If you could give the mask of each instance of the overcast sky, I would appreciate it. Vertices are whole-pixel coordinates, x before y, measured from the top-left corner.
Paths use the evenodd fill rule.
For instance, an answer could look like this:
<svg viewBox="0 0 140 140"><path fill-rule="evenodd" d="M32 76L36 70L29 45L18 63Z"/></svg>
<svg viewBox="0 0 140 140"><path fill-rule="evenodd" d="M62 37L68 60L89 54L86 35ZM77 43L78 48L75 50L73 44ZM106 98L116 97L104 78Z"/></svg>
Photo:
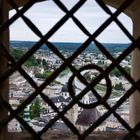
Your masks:
<svg viewBox="0 0 140 140"><path fill-rule="evenodd" d="M65 14L65 13L58 8L53 1L49 1L45 2L42 2L34 5L25 15L32 20L32 21L40 30L43 34L44 34L50 30ZM85 26L88 30L92 33L97 30L104 21L109 17L97 4L94 0L87 0L83 7L80 8L75 14L75 15ZM70 18L49 40L55 42L84 42L87 38L87 36L83 34L80 30ZM39 40L39 39L25 24L21 19L20 19L15 22L12 25L10 29L10 39L12 40L33 41ZM130 42L128 39L121 30L115 23L113 23L101 33L97 39L101 42L108 43L126 43ZM128 29L131 34L132 32L132 23L130 19L130 18L123 14L122 14L117 18L126 26L127 24L127 29ZM68 7L66 8L71 9L78 0L60 0ZM13 9L10 13L10 18L15 12ZM115 9L111 8L111 10L115 11Z"/></svg>

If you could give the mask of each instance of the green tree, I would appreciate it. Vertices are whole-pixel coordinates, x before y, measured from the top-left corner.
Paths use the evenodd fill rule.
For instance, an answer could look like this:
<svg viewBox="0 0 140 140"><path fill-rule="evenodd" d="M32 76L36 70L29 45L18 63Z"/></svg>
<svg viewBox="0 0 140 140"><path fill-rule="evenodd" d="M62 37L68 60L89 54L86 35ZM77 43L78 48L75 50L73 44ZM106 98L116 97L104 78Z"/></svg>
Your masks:
<svg viewBox="0 0 140 140"><path fill-rule="evenodd" d="M33 56L35 55L32 56L23 64L27 67L38 66L39 64L35 57Z"/></svg>
<svg viewBox="0 0 140 140"><path fill-rule="evenodd" d="M23 117L23 111L24 110L20 111L19 115L22 119ZM20 105L21 104L22 104L24 100L21 98L19 100Z"/></svg>
<svg viewBox="0 0 140 140"><path fill-rule="evenodd" d="M123 90L124 89L122 83L121 82L117 84L113 87L117 90Z"/></svg>
<svg viewBox="0 0 140 140"><path fill-rule="evenodd" d="M126 66L124 68L126 72L130 75L131 74L131 70L130 67Z"/></svg>
<svg viewBox="0 0 140 140"><path fill-rule="evenodd" d="M30 110L30 118L32 119L36 117L40 117L41 108L40 101L39 97L38 96L32 104L31 103Z"/></svg>
<svg viewBox="0 0 140 140"><path fill-rule="evenodd" d="M70 69L69 68L65 68L60 74L59 77L62 77L67 75L70 71Z"/></svg>
<svg viewBox="0 0 140 140"><path fill-rule="evenodd" d="M88 82L91 82L92 79L90 74L89 71L87 72L85 72L84 75L83 75Z"/></svg>
<svg viewBox="0 0 140 140"><path fill-rule="evenodd" d="M11 47L10 52L11 54L16 61L20 59L25 53L25 51L23 50L12 48Z"/></svg>
<svg viewBox="0 0 140 140"><path fill-rule="evenodd" d="M48 71L46 71L43 73L35 73L35 77L38 78L46 79L47 78L52 74L52 72L47 70Z"/></svg>
<svg viewBox="0 0 140 140"><path fill-rule="evenodd" d="M23 49L21 50L22 49L12 48L11 47L10 52L11 54L15 60L16 61L18 61L27 51ZM33 54L24 64L24 66L29 67L36 66L40 65L39 64L35 57L34 56Z"/></svg>
<svg viewBox="0 0 140 140"><path fill-rule="evenodd" d="M45 68L43 69L48 69L49 68L48 64L44 58L42 61L42 66Z"/></svg>
<svg viewBox="0 0 140 140"><path fill-rule="evenodd" d="M115 77L120 77L122 75L120 71L116 68L112 70L110 74L113 75L117 76Z"/></svg>

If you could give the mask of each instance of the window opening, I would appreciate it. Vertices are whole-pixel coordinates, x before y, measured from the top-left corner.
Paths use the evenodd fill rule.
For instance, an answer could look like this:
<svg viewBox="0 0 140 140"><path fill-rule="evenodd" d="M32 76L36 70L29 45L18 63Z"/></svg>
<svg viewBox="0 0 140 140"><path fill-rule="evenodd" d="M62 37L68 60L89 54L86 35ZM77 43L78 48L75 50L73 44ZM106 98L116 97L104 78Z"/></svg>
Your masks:
<svg viewBox="0 0 140 140"><path fill-rule="evenodd" d="M124 2L117 11L113 10L108 7L101 1L95 1L95 8L91 0L85 1L75 1L75 3L67 9L69 3L62 1L48 1L42 3L42 11L46 12L44 7L50 5L50 13L48 13L49 18L42 16L39 23L39 13L34 13L34 8L38 8L36 3L35 7L31 8L24 14L24 10L32 5L32 1L28 2L23 8L17 8L17 5L12 1L7 0L10 5L15 9L15 13L12 10L10 19L2 28L1 32L10 25L10 47L10 55L2 43L2 49L4 49L4 54L9 62L9 69L1 78L2 82L9 77L10 83L9 104L2 100L9 112L9 116L5 120L3 126L8 123L9 131L23 131L25 130L32 134L33 137L37 136L39 138L48 130L64 128L62 130L74 132L79 138L83 137L84 138L94 130L103 131L125 130L132 136L137 137L137 135L128 123L128 98L131 94L133 89L137 90L133 80L130 75L130 70L131 56L130 54L137 44L134 40L129 32L121 22L122 18L125 17L132 29L132 23L124 15L118 16L126 8L128 3ZM103 20L98 19L96 28L85 19L92 18L92 4L94 9L100 9L104 14ZM52 11L51 8L58 12L59 17L55 14L49 15ZM95 17L100 18L100 12L97 12L94 18L93 23L96 19ZM121 42L118 38L120 34L123 34ZM48 26L42 23L46 21L48 20ZM86 11L89 12L85 18L83 14L86 14ZM9 21L13 22L17 17L17 19L12 25ZM25 28L21 31L21 24ZM103 42L112 40L117 42ZM116 35L111 34L116 30ZM18 115L15 116L13 109ZM84 119L88 117L88 121ZM109 36L108 40L105 37ZM30 39L32 35L32 41Z"/></svg>

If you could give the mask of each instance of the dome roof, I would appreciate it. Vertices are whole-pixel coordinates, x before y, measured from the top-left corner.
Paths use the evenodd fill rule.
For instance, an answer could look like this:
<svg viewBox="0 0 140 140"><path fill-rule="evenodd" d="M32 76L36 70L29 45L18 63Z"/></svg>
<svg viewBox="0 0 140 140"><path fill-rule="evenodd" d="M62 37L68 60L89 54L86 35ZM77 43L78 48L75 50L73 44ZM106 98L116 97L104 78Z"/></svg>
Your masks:
<svg viewBox="0 0 140 140"><path fill-rule="evenodd" d="M83 111L79 114L77 119L76 122L77 125L82 125L87 126L93 124L101 115L97 109L95 108L91 109L83 109Z"/></svg>

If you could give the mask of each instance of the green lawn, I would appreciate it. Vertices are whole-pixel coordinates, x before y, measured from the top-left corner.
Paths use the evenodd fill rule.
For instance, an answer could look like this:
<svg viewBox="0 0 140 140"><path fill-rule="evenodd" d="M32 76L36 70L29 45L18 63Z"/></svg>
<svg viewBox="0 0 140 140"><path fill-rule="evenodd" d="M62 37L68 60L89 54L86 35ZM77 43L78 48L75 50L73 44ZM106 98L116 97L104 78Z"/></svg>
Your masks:
<svg viewBox="0 0 140 140"><path fill-rule="evenodd" d="M99 84L98 83L95 87L96 90L100 92L100 90L101 92L102 90L101 95L103 91L105 94L106 90L106 86ZM113 90L112 88L112 93L111 93L113 97L118 97L122 95L120 92L121 91Z"/></svg>

